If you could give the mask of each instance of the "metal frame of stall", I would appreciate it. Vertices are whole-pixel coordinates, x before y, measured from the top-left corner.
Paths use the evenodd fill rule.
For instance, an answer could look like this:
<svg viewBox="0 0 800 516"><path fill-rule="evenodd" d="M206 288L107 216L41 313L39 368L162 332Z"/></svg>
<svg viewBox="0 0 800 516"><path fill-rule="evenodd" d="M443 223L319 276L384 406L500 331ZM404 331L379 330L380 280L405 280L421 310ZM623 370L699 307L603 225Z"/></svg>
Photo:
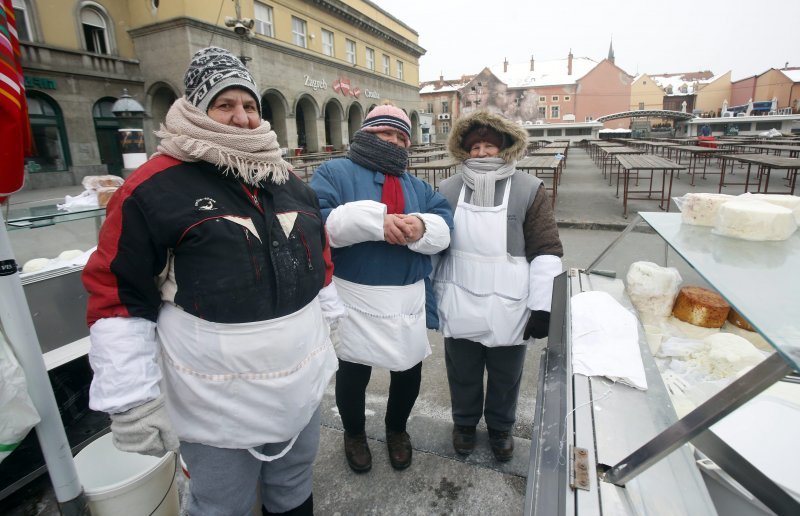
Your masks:
<svg viewBox="0 0 800 516"><path fill-rule="evenodd" d="M570 299L574 293L607 288L613 275L594 269L643 219L665 239L665 258L673 244L658 230L659 218L666 214L639 214L618 237L583 272L574 269L555 278L550 333L540 364L540 379L534 423L524 511L525 515L612 514L712 514L716 513L687 444L691 443L776 514L800 514L800 503L712 432L708 428L793 371L787 355L795 350L776 352L681 419L677 419L644 338L640 336L640 348L648 383L647 392L613 384L603 393L602 378L573 375L571 371ZM615 461L602 461L600 447L608 445L600 434L609 428L598 431L598 418L609 420L608 412L616 409L619 420L613 440L619 449L605 455L618 457ZM616 397L617 406L602 406L601 399L609 393Z"/></svg>

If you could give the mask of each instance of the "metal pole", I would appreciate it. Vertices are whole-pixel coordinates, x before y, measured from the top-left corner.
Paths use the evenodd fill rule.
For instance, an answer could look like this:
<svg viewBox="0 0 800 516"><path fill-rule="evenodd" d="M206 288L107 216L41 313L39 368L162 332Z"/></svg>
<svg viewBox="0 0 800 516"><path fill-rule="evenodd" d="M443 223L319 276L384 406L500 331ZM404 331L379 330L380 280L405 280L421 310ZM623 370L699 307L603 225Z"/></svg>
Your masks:
<svg viewBox="0 0 800 516"><path fill-rule="evenodd" d="M25 373L28 390L34 405L42 420L36 427L37 436L62 515L84 515L90 513L76 469L42 354L7 233L5 220L0 212L0 321L9 343Z"/></svg>

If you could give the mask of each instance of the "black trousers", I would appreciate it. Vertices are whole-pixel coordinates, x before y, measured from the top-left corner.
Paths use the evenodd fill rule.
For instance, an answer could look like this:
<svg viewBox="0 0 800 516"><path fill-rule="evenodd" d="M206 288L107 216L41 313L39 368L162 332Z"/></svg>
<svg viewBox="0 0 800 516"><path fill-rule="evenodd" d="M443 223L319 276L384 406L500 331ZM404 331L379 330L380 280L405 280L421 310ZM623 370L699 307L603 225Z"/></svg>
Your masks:
<svg viewBox="0 0 800 516"><path fill-rule="evenodd" d="M336 401L345 431L349 434L357 434L365 431L365 405L366 389L371 376L372 367L365 365L339 360L339 368L336 374L336 383L335 387ZM402 371L391 371L389 394L385 419L386 429L398 432L405 431L408 419L420 391L422 361L408 370Z"/></svg>
<svg viewBox="0 0 800 516"><path fill-rule="evenodd" d="M527 347L523 345L496 347L490 347L465 339L445 338L445 361L451 397L452 415L455 424L466 426L476 426L483 416L488 427L500 431L510 431L515 423L518 399ZM487 375L485 398L484 395L484 371Z"/></svg>

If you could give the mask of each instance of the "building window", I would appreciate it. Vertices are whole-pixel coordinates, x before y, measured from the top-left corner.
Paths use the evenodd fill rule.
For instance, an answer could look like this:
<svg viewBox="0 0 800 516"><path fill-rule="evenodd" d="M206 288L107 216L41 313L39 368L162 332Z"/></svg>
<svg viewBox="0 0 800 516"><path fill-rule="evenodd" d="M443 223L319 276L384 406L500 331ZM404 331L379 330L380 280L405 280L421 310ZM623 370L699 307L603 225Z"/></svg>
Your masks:
<svg viewBox="0 0 800 516"><path fill-rule="evenodd" d="M645 109L645 105L644 102L639 102L638 108L639 110L643 110Z"/></svg>
<svg viewBox="0 0 800 516"><path fill-rule="evenodd" d="M99 54L109 54L108 25L104 13L93 7L85 7L81 9L81 22L86 51Z"/></svg>
<svg viewBox="0 0 800 516"><path fill-rule="evenodd" d="M403 62L398 60L397 63L397 78L400 80L404 80L404 66Z"/></svg>
<svg viewBox="0 0 800 516"><path fill-rule="evenodd" d="M546 106L539 106L538 109L538 117L541 118L545 118L546 116Z"/></svg>
<svg viewBox="0 0 800 516"><path fill-rule="evenodd" d="M429 113L433 113L433 103L428 103L426 112Z"/></svg>
<svg viewBox="0 0 800 516"><path fill-rule="evenodd" d="M564 97L564 101L567 102L569 102L571 99L571 97L566 95Z"/></svg>
<svg viewBox="0 0 800 516"><path fill-rule="evenodd" d="M441 106L442 104L442 113L449 113L449 102L447 101L442 101Z"/></svg>
<svg viewBox="0 0 800 516"><path fill-rule="evenodd" d="M554 95L551 97L551 101L554 102L559 102L559 97L558 95Z"/></svg>
<svg viewBox="0 0 800 516"><path fill-rule="evenodd" d="M382 57L383 65L383 73L386 75L390 75L390 60L389 56L384 54Z"/></svg>
<svg viewBox="0 0 800 516"><path fill-rule="evenodd" d="M292 23L293 43L298 46L305 48L307 48L307 30L306 21L292 16Z"/></svg>
<svg viewBox="0 0 800 516"><path fill-rule="evenodd" d="M274 37L273 26L273 11L271 6L256 1L254 4L255 10L255 33L269 37Z"/></svg>
<svg viewBox="0 0 800 516"><path fill-rule="evenodd" d="M551 118L556 119L560 118L559 113L559 106L555 105L550 107L551 113Z"/></svg>
<svg viewBox="0 0 800 516"><path fill-rule="evenodd" d="M32 172L43 172L67 170L70 164L65 127L62 113L57 103L45 95L34 92L26 93L32 136L35 150L35 154L31 157L25 157L26 169Z"/></svg>
<svg viewBox="0 0 800 516"><path fill-rule="evenodd" d="M28 11L25 0L13 0L12 3L17 29L18 39L21 41L32 41L30 23L27 11Z"/></svg>
<svg viewBox="0 0 800 516"><path fill-rule="evenodd" d="M449 133L450 129L450 123L445 121L441 122L441 134L445 135Z"/></svg>
<svg viewBox="0 0 800 516"><path fill-rule="evenodd" d="M375 70L375 53L374 49L370 48L366 48L366 64L367 68L371 70Z"/></svg>
<svg viewBox="0 0 800 516"><path fill-rule="evenodd" d="M546 97L544 96L539 96L539 102L542 103L546 102Z"/></svg>
<svg viewBox="0 0 800 516"><path fill-rule="evenodd" d="M329 56L334 57L334 33L325 29L322 29L322 50L325 55Z"/></svg>
<svg viewBox="0 0 800 516"><path fill-rule="evenodd" d="M356 64L356 42L349 39L346 39L346 60L352 64Z"/></svg>

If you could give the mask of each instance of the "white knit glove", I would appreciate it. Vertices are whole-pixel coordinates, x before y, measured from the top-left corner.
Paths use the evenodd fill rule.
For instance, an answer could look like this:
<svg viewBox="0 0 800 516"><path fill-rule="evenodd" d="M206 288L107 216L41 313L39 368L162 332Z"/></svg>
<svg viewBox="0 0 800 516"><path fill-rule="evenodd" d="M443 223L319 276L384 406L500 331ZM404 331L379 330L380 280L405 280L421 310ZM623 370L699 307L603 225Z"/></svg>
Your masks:
<svg viewBox="0 0 800 516"><path fill-rule="evenodd" d="M130 452L161 457L168 451L177 451L179 447L179 441L173 430L172 424L164 406L163 394L155 399L121 413L110 415L112 421L111 426L113 444L122 451Z"/></svg>

